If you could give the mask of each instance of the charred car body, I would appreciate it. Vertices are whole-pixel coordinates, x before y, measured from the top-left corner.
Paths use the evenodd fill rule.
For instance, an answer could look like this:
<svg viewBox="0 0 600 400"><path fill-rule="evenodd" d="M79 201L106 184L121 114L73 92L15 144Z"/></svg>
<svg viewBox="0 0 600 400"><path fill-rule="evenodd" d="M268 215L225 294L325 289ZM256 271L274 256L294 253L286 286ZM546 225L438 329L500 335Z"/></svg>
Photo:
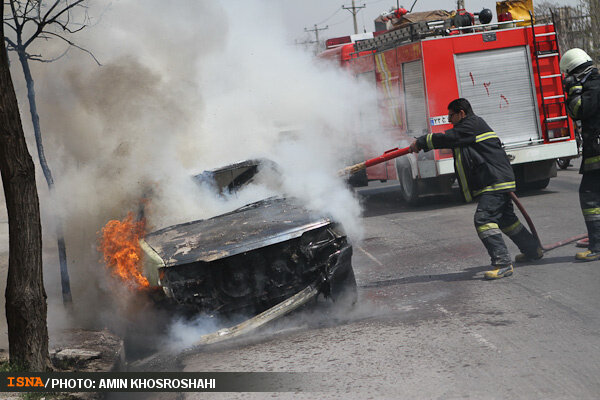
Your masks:
<svg viewBox="0 0 600 400"><path fill-rule="evenodd" d="M352 249L342 228L326 216L309 211L292 198L272 197L242 207L228 213L211 218L172 226L148 234L141 242L145 255L145 273L151 283L160 286L168 297L179 304L205 314L259 313L287 299L310 285L317 287L322 294L333 299L354 302L356 298L356 284L351 263ZM196 175L198 181L209 182L220 190L230 192L251 181L265 168L273 169L273 164L260 160L252 160Z"/></svg>

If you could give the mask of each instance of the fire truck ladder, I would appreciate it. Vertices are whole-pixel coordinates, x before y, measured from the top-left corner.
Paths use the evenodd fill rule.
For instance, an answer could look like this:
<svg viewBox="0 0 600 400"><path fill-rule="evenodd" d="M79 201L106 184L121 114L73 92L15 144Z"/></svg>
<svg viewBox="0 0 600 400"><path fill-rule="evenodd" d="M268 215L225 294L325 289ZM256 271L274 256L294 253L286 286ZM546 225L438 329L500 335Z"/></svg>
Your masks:
<svg viewBox="0 0 600 400"><path fill-rule="evenodd" d="M451 26L451 19L427 21L416 22L402 28L395 29L370 39L355 41L355 52L371 51L382 52L400 44L413 42L431 36L443 36L447 34L448 30Z"/></svg>
<svg viewBox="0 0 600 400"><path fill-rule="evenodd" d="M534 55L536 63L542 106L544 127L544 131L547 136L548 132L548 124L557 121L566 120L570 131L570 123L566 111L565 94L548 96L544 95L543 80L548 79L561 79L561 74L550 74L542 75L540 65L540 59L560 56L559 46L555 26L553 23L554 31L552 32L542 33L536 34L535 31L533 15L529 11L533 39ZM548 108L558 106L560 110L559 116L553 117L548 117L549 113Z"/></svg>

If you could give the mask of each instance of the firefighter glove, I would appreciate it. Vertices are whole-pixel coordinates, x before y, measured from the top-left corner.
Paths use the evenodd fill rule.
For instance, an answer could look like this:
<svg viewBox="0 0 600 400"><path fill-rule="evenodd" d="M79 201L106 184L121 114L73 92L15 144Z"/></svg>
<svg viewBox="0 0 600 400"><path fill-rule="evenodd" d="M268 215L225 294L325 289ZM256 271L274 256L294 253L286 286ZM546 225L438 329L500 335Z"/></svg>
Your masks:
<svg viewBox="0 0 600 400"><path fill-rule="evenodd" d="M417 153L421 150L418 144L417 140L414 140L410 145L410 149L412 153Z"/></svg>

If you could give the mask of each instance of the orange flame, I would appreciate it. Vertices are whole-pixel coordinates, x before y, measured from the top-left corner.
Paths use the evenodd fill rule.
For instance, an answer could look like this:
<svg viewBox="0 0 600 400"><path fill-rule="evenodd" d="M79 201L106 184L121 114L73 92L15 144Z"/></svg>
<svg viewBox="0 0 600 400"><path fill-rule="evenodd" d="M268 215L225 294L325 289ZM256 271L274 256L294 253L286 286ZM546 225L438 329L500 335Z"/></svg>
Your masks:
<svg viewBox="0 0 600 400"><path fill-rule="evenodd" d="M99 249L103 254L104 261L110 272L133 288L141 288L149 286L149 282L142 274L142 250L139 243L140 238L144 237L145 227L145 220L134 221L133 213L130 212L124 220L110 220L102 229L102 234L100 241Z"/></svg>

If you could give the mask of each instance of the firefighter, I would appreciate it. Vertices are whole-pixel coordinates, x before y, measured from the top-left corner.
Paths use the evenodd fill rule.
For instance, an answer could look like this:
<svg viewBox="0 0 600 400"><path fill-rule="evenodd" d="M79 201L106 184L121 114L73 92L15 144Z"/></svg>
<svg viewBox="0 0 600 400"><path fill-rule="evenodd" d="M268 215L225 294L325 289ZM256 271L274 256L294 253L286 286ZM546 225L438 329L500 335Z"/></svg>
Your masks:
<svg viewBox="0 0 600 400"><path fill-rule="evenodd" d="M448 118L453 127L444 133L431 133L417 138L410 146L411 152L416 153L421 150L428 151L434 149L449 148L453 150L455 171L463 197L468 202L475 198L479 198L477 209L474 216L475 227L478 235L490 255L492 268L483 275L487 279L497 279L513 275L512 260L502 236L502 231L509 236L522 252L514 260L518 262L539 259L544 256L538 242L534 237L520 222L514 212L509 193L515 190L515 179L512 167L497 135L482 118L474 114L470 103L464 97L452 101L448 106Z"/></svg>
<svg viewBox="0 0 600 400"><path fill-rule="evenodd" d="M594 67L591 57L584 51L578 48L573 48L564 53L560 61L560 70L564 75L563 84L567 98L567 106L568 112L573 119L581 121L583 146L581 167L579 172L583 175L579 189L579 198L582 211L587 228L589 241L588 250L576 253L575 258L582 261L592 261L600 259L600 77L598 69Z"/></svg>

